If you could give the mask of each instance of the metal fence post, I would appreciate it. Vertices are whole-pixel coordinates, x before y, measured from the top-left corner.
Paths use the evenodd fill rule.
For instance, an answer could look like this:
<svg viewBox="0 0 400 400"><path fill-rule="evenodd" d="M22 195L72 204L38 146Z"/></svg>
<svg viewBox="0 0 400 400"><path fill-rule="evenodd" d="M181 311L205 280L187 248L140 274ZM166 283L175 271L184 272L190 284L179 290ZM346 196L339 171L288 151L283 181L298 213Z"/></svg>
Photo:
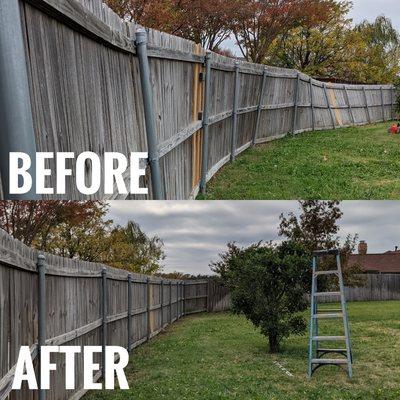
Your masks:
<svg viewBox="0 0 400 400"><path fill-rule="evenodd" d="M252 146L254 146L256 142L256 139L258 135L259 131L260 122L262 107L262 103L264 98L266 82L267 74L267 68L264 68L262 79L260 94L259 102L257 110L257 115L256 124L252 140Z"/></svg>
<svg viewBox="0 0 400 400"><path fill-rule="evenodd" d="M147 293L146 307L147 313L147 338L148 342L150 340L151 332L151 317L150 312L151 314L150 301L151 297L150 288L150 280L148 277L146 280L147 287L146 285Z"/></svg>
<svg viewBox="0 0 400 400"><path fill-rule="evenodd" d="M233 162L236 156L237 135L238 115L239 90L240 80L239 82L240 76L240 68L239 63L237 60L235 63L235 85L234 89L233 108L232 120L231 141L231 150L230 161Z"/></svg>
<svg viewBox="0 0 400 400"><path fill-rule="evenodd" d="M103 380L105 380L106 349L107 341L107 270L104 266L101 273L102 279L102 308L101 306L102 312L102 362L101 369Z"/></svg>
<svg viewBox="0 0 400 400"><path fill-rule="evenodd" d="M384 99L383 88L381 85L380 88L381 99L382 107L382 119L384 123L386 119L385 118L385 110Z"/></svg>
<svg viewBox="0 0 400 400"><path fill-rule="evenodd" d="M128 273L128 318L127 322L128 326L128 351L130 351L132 347L132 341L131 337L132 333L132 275Z"/></svg>
<svg viewBox="0 0 400 400"><path fill-rule="evenodd" d="M38 282L38 346L39 362L39 366L41 366L40 356L41 354L41 347L45 346L46 336L46 260L44 255L39 255L37 260ZM39 400L45 400L46 397L45 390L41 389L39 391ZM41 386L41 375L39 371L39 381Z"/></svg>
<svg viewBox="0 0 400 400"><path fill-rule="evenodd" d="M178 320L180 316L179 314L180 312L180 297L179 292L180 284L178 281L176 284L177 295L176 310L176 320Z"/></svg>
<svg viewBox="0 0 400 400"><path fill-rule="evenodd" d="M170 326L172 323L172 283L173 282L169 281L169 318L170 316L169 320Z"/></svg>
<svg viewBox="0 0 400 400"><path fill-rule="evenodd" d="M332 124L333 129L336 129L335 118L331 105L328 94L327 90L327 86L325 82L323 85L325 97L326 98L327 106L331 116Z"/></svg>
<svg viewBox="0 0 400 400"><path fill-rule="evenodd" d="M352 121L352 124L355 125L355 119L353 111L353 109L350 102L350 98L348 94L348 90L346 85L343 86L343 87L345 95L345 98L350 112L350 116Z"/></svg>
<svg viewBox="0 0 400 400"><path fill-rule="evenodd" d="M300 88L300 74L301 73L297 72L297 76L295 89L294 94L294 108L292 126L292 135L294 135L297 130L298 109L298 104Z"/></svg>
<svg viewBox="0 0 400 400"><path fill-rule="evenodd" d="M2 181L4 197L11 200L37 200L41 198L36 193L36 144L32 114L27 67L19 4L18 0L0 1L0 124L1 128L0 141L0 170ZM19 195L10 195L9 174L9 152L22 152L28 154L31 159L32 188L28 193Z"/></svg>
<svg viewBox="0 0 400 400"><path fill-rule="evenodd" d="M366 93L366 90L364 85L362 88L364 96L366 111L367 113L368 123L371 124L371 119L369 107L368 100Z"/></svg>
<svg viewBox="0 0 400 400"><path fill-rule="evenodd" d="M163 330L164 326L164 310L163 306L164 288L164 282L165 281L161 280L160 288L161 296L161 327Z"/></svg>
<svg viewBox="0 0 400 400"><path fill-rule="evenodd" d="M311 76L310 79L310 94L311 110L312 126L312 130L315 131L315 120L314 105L314 101L313 82Z"/></svg>
<svg viewBox="0 0 400 400"><path fill-rule="evenodd" d="M186 281L184 281L182 285L183 285L182 289L183 293L182 292L183 296L183 316L187 315L186 314Z"/></svg>
<svg viewBox="0 0 400 400"><path fill-rule="evenodd" d="M207 51L205 58L206 73L205 80L204 99L203 122L203 135L202 158L201 176L200 185L200 192L205 195L206 191L207 179L208 166L209 144L209 109L210 105L211 85L211 52Z"/></svg>
<svg viewBox="0 0 400 400"><path fill-rule="evenodd" d="M154 108L152 90L151 84L149 63L147 49L147 34L145 29L141 28L136 31L136 49L139 60L140 76L143 98L145 119L147 138L149 161L151 170L151 174L153 194L155 200L164 200L161 182L161 176L157 138Z"/></svg>

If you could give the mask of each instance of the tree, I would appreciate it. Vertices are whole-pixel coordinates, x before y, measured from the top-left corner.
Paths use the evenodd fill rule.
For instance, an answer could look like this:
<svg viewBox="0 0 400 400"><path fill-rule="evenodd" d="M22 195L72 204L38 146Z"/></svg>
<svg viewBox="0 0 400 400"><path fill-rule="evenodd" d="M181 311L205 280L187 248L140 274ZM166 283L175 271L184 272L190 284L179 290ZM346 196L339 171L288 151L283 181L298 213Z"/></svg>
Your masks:
<svg viewBox="0 0 400 400"><path fill-rule="evenodd" d="M285 242L277 246L259 243L246 248L240 248L232 243L228 245L228 251L220 255L222 260L211 265L212 269L216 272L223 272L223 279L230 292L233 311L239 314L243 313L268 339L270 352L275 353L279 351L282 340L292 334L303 334L306 330L307 324L302 313L307 309L308 303L305 294L310 292L311 283L310 254L301 244L293 242Z"/></svg>
<svg viewBox="0 0 400 400"><path fill-rule="evenodd" d="M362 271L359 265L348 266L349 255L354 251L359 235L347 236L343 245L340 244L340 238L338 234L340 228L338 224L344 213L339 209L340 202L336 201L324 201L310 200L299 202L301 212L299 216L292 212L285 216L282 213L280 217L279 235L303 246L311 253L316 250L328 250L337 248L340 249L344 280L347 286L359 286L363 284L364 280L360 275ZM321 263L321 269L335 269L336 261L331 257L325 257ZM321 278L321 287L335 285L335 279Z"/></svg>
<svg viewBox="0 0 400 400"><path fill-rule="evenodd" d="M51 228L45 246L36 247L39 249L65 258L78 259L91 262L102 262L109 248L109 237L111 228L113 221L105 218L109 207L106 203L98 202L81 202L86 208L84 213L80 219L68 217L61 220ZM78 203L72 203L74 206Z"/></svg>
<svg viewBox="0 0 400 400"><path fill-rule="evenodd" d="M393 83L399 72L399 35L389 19L383 16L378 17L373 23L365 21L352 28L351 21L347 16L352 4L348 1L332 2L327 20L321 19L316 25L313 20L278 36L271 46L270 55L270 62L277 66L297 69L312 76L358 83Z"/></svg>
<svg viewBox="0 0 400 400"><path fill-rule="evenodd" d="M156 29L188 39L200 44L205 48L212 50L217 50L224 40L228 38L231 32L231 22L236 10L235 8L234 1L228 0L119 0L108 0L108 5L120 16L125 19L132 21L147 27Z"/></svg>
<svg viewBox="0 0 400 400"><path fill-rule="evenodd" d="M2 201L0 204L0 228L4 230L15 238L29 246L33 246L40 250L47 250L52 237L52 233L56 227L68 221L69 225L79 225L92 218L94 214L101 210L103 216L106 212L107 207L104 203L91 201L84 202L62 201Z"/></svg>
<svg viewBox="0 0 400 400"><path fill-rule="evenodd" d="M302 25L289 30L278 36L274 41L271 47L270 54L270 62L274 65L287 68L297 69L312 76L329 77L333 74L334 77L337 69L337 65L348 59L347 49L351 41L350 37L347 33L350 29L350 24L351 20L346 17L352 4L348 1L337 2L333 0L326 3L326 15L318 20L312 19L305 20Z"/></svg>
<svg viewBox="0 0 400 400"><path fill-rule="evenodd" d="M129 221L125 227L118 226L112 230L109 243L109 248L104 257L104 262L108 262L112 266L116 268L120 268L143 274L154 274L162 271L162 262L165 258L165 254L163 250L164 242L157 236L149 237L145 234L137 223Z"/></svg>
<svg viewBox="0 0 400 400"><path fill-rule="evenodd" d="M237 43L243 55L247 61L258 63L265 63L272 43L278 36L283 34L298 26L306 23L311 24L315 24L320 20L325 20L332 2L331 0L237 0L236 3L238 4L236 16L233 22L233 29Z"/></svg>
<svg viewBox="0 0 400 400"><path fill-rule="evenodd" d="M108 204L96 201L75 202L71 201L2 201L0 205L0 227L16 238L28 245L41 251L45 251L62 257L102 263L135 272L147 274L153 274L162 270L162 262L165 258L162 240L156 236L148 237L135 222L131 221L124 227L118 226L113 228L113 221L107 218Z"/></svg>

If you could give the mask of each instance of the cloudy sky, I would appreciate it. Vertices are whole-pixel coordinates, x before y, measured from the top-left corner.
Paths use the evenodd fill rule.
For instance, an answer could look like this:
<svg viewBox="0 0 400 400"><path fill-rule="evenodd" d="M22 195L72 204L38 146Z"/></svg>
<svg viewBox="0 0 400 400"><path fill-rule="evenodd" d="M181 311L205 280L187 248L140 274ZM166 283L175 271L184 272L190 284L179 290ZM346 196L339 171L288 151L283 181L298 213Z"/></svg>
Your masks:
<svg viewBox="0 0 400 400"><path fill-rule="evenodd" d="M353 8L350 13L349 17L353 19L354 23L358 23L366 19L372 22L379 15L383 14L391 18L394 26L400 31L400 0L353 0ZM230 39L224 43L224 46L232 50L236 56L242 56L234 41Z"/></svg>
<svg viewBox="0 0 400 400"><path fill-rule="evenodd" d="M115 223L124 224L130 219L137 221L148 235L157 235L164 240L166 256L165 267L166 272L177 271L198 274L209 274L209 261L218 259L218 254L225 249L228 242L235 241L239 244L246 245L263 240L278 240L277 229L280 214L298 210L298 203L294 201L226 202L122 202L110 202L110 216ZM368 241L368 252L382 252L393 249L395 245L400 245L400 202L355 202L342 202L341 208L344 213L341 223L341 237L358 232L360 239Z"/></svg>

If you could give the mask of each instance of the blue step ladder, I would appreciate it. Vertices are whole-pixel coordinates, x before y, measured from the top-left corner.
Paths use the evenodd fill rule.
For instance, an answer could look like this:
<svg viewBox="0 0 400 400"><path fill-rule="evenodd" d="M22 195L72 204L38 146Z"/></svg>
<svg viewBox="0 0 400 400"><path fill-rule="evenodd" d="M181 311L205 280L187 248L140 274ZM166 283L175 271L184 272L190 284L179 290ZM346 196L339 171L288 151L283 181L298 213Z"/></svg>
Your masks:
<svg viewBox="0 0 400 400"><path fill-rule="evenodd" d="M347 308L345 297L340 255L339 249L334 250L325 250L317 251L313 252L312 270L311 313L309 341L308 375L310 379L314 372L322 366L331 365L335 365L341 367L347 367L348 378L352 379L352 365L353 361L351 347ZM342 320L344 336L320 336L318 323L322 320L328 320L337 319ZM318 292L318 278L322 276L337 276L339 291ZM336 256L336 270L318 270L318 259L331 255ZM319 298L329 299L331 302L340 300L340 309L328 309L320 307ZM341 343L345 345L338 348L321 347L320 344L328 342ZM325 356L333 354L342 356L337 358L326 358Z"/></svg>

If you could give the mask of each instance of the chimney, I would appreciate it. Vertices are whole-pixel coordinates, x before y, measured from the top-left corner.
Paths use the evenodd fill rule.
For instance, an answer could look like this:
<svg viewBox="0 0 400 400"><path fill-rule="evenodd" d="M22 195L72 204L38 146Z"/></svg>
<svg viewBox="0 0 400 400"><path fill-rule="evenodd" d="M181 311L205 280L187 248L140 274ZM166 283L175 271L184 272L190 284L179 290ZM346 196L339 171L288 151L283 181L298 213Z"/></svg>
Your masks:
<svg viewBox="0 0 400 400"><path fill-rule="evenodd" d="M367 252L368 247L366 241L362 241L364 240L360 241L359 245L358 246L358 252L360 255L364 255L368 253Z"/></svg>

